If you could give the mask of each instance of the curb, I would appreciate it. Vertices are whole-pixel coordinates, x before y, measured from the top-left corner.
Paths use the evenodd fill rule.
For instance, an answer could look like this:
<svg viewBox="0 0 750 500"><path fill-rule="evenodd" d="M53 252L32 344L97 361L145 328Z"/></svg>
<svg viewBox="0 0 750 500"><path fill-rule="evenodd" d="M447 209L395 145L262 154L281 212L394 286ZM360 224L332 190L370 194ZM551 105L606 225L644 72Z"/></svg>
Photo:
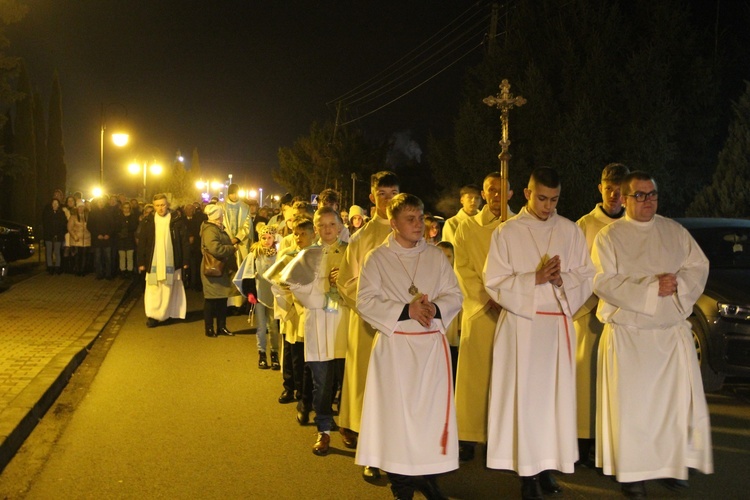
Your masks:
<svg viewBox="0 0 750 500"><path fill-rule="evenodd" d="M0 444L0 473L5 469L31 433L65 388L74 373L84 360L117 309L125 300L135 286L135 282L125 282L120 284L110 300L89 326L73 344L54 357L3 413L4 418L10 417L11 422L6 429L0 429L0 436L6 436Z"/></svg>

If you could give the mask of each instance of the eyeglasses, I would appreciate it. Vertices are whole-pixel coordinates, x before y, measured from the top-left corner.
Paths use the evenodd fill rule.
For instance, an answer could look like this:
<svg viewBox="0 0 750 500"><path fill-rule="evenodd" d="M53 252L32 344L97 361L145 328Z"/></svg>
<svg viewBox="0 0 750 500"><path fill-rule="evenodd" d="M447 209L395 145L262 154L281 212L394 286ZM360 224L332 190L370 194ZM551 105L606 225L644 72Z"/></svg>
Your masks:
<svg viewBox="0 0 750 500"><path fill-rule="evenodd" d="M638 192L633 193L635 194L628 194L627 196L633 197L638 203L644 202L647 200L651 200L658 201L658 192L655 190L648 193Z"/></svg>

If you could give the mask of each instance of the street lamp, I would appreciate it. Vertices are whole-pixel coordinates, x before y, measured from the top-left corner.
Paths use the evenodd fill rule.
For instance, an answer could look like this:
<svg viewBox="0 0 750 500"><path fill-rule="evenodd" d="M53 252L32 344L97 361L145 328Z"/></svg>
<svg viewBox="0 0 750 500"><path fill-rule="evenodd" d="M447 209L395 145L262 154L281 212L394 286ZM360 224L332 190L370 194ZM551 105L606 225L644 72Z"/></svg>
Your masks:
<svg viewBox="0 0 750 500"><path fill-rule="evenodd" d="M126 114L128 113L123 106L115 103L111 103L105 106L102 102L101 107L100 134L100 187L103 188L104 184L104 139L106 127L106 117L105 115L106 109L113 105L117 105L122 107ZM113 142L116 146L121 147L127 144L129 139L129 134L119 132L112 135Z"/></svg>
<svg viewBox="0 0 750 500"><path fill-rule="evenodd" d="M146 196L147 177L147 173L150 171L152 175L160 175L163 171L163 167L157 163L153 163L149 166L148 162L144 162L142 166L138 162L134 162L129 165L128 169L131 174L139 174L142 170L143 176L143 198L145 203L147 201Z"/></svg>

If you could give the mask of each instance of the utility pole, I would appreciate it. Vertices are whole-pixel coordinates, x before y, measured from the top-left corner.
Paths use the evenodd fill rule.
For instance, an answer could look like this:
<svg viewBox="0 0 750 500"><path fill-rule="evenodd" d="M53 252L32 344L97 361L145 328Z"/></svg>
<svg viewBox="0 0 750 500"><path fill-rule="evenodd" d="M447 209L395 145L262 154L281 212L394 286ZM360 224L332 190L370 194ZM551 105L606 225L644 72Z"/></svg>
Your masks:
<svg viewBox="0 0 750 500"><path fill-rule="evenodd" d="M491 14L491 21L489 34L488 47L488 54L493 55L496 50L497 46L496 37L497 39L497 26L498 22L499 8L498 4L495 1L492 5Z"/></svg>
<svg viewBox="0 0 750 500"><path fill-rule="evenodd" d="M510 92L510 85L507 79L503 79L500 85L500 93L495 96L489 96L483 99L483 102L489 106L495 107L501 111L502 138L499 142L501 148L501 152L498 156L501 166L501 221L507 220L508 184L508 164L511 156L508 150L510 145L508 119L509 110L515 107L519 107L523 105L527 102L523 97L519 96L514 97Z"/></svg>

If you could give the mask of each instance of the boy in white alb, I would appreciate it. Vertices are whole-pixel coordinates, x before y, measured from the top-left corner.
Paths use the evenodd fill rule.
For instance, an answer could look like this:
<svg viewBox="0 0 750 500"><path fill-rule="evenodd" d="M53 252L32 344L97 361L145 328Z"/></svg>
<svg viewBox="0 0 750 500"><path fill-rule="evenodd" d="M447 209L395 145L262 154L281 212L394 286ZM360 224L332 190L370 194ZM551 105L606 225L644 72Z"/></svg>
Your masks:
<svg viewBox="0 0 750 500"><path fill-rule="evenodd" d="M393 232L384 243L368 254L360 273L357 297L357 307L360 314L376 331L367 374L356 463L387 470L394 496L401 499L411 498L418 488L430 498L442 498L434 475L458 469L458 443L452 385L452 374L448 342L445 337L446 329L461 308L462 295L452 268L440 249L425 243L423 236L424 226L423 203L414 195L398 194L388 206L389 222Z"/></svg>

